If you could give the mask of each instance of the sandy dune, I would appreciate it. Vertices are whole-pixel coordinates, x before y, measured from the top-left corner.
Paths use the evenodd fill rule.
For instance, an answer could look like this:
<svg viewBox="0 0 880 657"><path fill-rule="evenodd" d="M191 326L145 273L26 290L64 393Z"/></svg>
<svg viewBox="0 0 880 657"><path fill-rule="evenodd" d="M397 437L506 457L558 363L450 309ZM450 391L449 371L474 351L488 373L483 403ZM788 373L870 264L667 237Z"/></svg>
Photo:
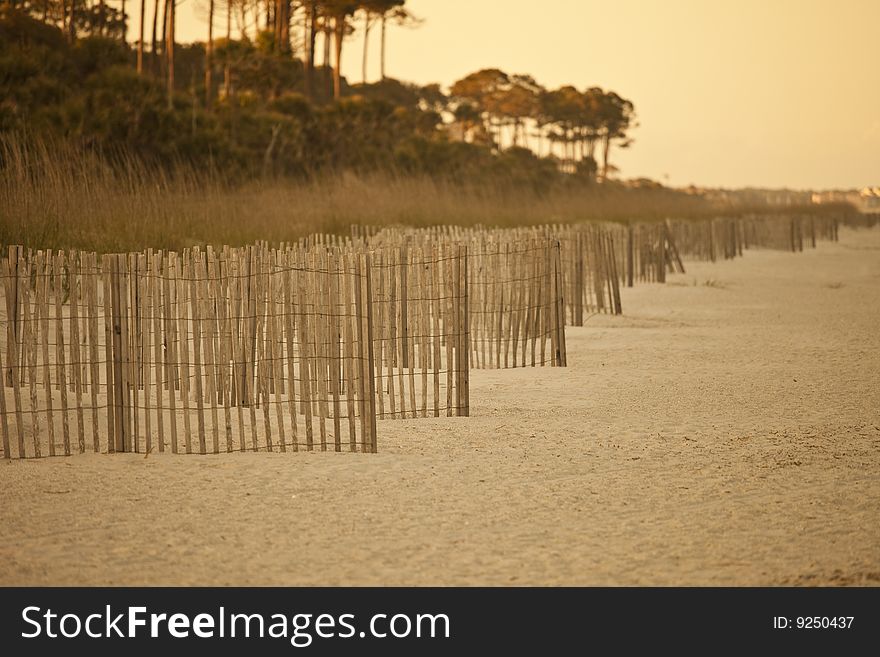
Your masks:
<svg viewBox="0 0 880 657"><path fill-rule="evenodd" d="M665 286L645 285L624 292L624 318L593 316L586 327L568 329L569 368L472 372L471 417L379 422L379 454L240 454L213 456L82 456L0 464L0 584L694 584L880 584L880 231L841 232L841 242L801 254L753 251L735 262L696 264Z"/></svg>

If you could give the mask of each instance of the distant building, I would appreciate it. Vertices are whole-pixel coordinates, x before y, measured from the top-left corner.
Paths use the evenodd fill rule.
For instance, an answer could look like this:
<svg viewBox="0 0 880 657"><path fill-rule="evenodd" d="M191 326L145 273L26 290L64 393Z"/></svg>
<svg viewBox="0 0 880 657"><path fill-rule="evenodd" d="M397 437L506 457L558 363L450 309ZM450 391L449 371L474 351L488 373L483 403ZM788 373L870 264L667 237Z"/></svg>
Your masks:
<svg viewBox="0 0 880 657"><path fill-rule="evenodd" d="M861 205L860 210L864 212L876 212L880 211L880 186L876 186L874 187L866 187L861 190L859 195L861 200Z"/></svg>
<svg viewBox="0 0 880 657"><path fill-rule="evenodd" d="M855 205L859 203L859 192L856 190L828 190L819 192L813 192L811 198L812 204L845 203L850 203Z"/></svg>
<svg viewBox="0 0 880 657"><path fill-rule="evenodd" d="M813 204L836 203L848 203L855 207L859 212L875 212L880 211L880 187L866 187L860 190L831 190L813 193L811 199Z"/></svg>
<svg viewBox="0 0 880 657"><path fill-rule="evenodd" d="M811 193L801 191L785 189L767 189L755 188L733 189L714 189L700 188L692 185L682 191L688 194L698 195L710 200L743 205L752 204L756 205L787 206L810 204Z"/></svg>

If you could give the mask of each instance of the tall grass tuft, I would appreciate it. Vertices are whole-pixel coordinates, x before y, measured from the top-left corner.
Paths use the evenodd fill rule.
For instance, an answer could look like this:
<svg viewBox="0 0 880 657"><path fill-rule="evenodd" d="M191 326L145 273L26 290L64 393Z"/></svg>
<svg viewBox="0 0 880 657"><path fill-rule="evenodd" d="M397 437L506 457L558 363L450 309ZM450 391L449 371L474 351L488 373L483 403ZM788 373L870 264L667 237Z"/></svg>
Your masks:
<svg viewBox="0 0 880 657"><path fill-rule="evenodd" d="M527 225L588 220L615 220L705 216L719 209L701 198L663 189L627 189L617 185L562 184L543 194L506 185L460 185L423 177L340 173L313 180L260 180L234 184L215 171L199 171L179 162L154 167L126 153L99 153L64 142L31 141L19 136L0 136L0 244L23 244L37 248L75 248L109 252L152 248L177 249L198 244L240 245L258 240L293 240L311 233L346 233L351 225Z"/></svg>

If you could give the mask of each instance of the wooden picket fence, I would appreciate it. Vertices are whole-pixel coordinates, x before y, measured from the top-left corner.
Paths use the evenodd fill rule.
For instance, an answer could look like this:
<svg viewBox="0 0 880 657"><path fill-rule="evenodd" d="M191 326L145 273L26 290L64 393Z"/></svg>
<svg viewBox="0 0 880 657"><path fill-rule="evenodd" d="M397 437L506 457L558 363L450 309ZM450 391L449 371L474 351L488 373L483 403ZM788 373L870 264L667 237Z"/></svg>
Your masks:
<svg viewBox="0 0 880 657"><path fill-rule="evenodd" d="M840 217L838 221L851 228L871 228L880 224L880 212L863 212L859 213L851 213Z"/></svg>
<svg viewBox="0 0 880 657"><path fill-rule="evenodd" d="M469 361L471 368L565 365L564 325L583 325L586 317L596 313L621 313L620 282L622 267L615 235L619 225L583 223L498 229L479 226L436 226L421 228L406 226L352 226L351 236L311 235L300 243L307 248L316 246L363 249L375 252L419 249L426 252L454 245L468 248L468 331L471 350ZM557 304L563 309L558 318L555 309ZM535 357L531 358L531 346L532 342L535 346Z"/></svg>
<svg viewBox="0 0 880 657"><path fill-rule="evenodd" d="M155 252L98 256L93 253L28 252L11 246L3 275L6 306L5 385L12 389L12 411L8 414L6 394L0 395L4 455L11 459L80 452L179 452L203 454L242 450L295 451L302 449L376 451L372 297L369 254L326 254L261 248L188 250L182 254Z"/></svg>
<svg viewBox="0 0 880 657"><path fill-rule="evenodd" d="M744 232L744 222L734 218L719 217L711 220L698 221L688 220L666 221L680 255L686 259L716 262L719 259L729 259L741 256L746 247Z"/></svg>
<svg viewBox="0 0 880 657"><path fill-rule="evenodd" d="M377 410L379 418L408 418L446 415L469 416L469 291L468 278L469 258L466 246L455 244L403 245L387 246L373 251L372 260L374 343Z"/></svg>
<svg viewBox="0 0 880 657"><path fill-rule="evenodd" d="M620 279L623 264L619 252L620 236L614 225L584 224L560 225L549 227L548 234L558 238L561 246L562 285L566 311L565 323L574 326L583 326L588 316L600 313L621 314Z"/></svg>
<svg viewBox="0 0 880 657"><path fill-rule="evenodd" d="M635 282L665 282L667 273L685 273L684 260L711 261L741 257L744 251L750 249L772 249L802 252L805 246L814 248L819 240L837 241L839 218L826 215L791 215L754 215L742 217L720 217L696 220L666 220L662 222L629 222L612 230L618 250L617 261L625 263L621 282L631 288Z"/></svg>
<svg viewBox="0 0 880 657"><path fill-rule="evenodd" d="M515 242L488 240L474 249L470 257L470 319L469 326L473 368L503 368L547 365L566 366L564 286L560 242L548 237Z"/></svg>
<svg viewBox="0 0 880 657"><path fill-rule="evenodd" d="M800 216L792 215L783 217L751 217L743 219L744 240L749 248L770 249L797 252L803 251L805 243L809 246L815 248L817 239L824 238L837 241L837 222L818 221L814 216Z"/></svg>
<svg viewBox="0 0 880 657"><path fill-rule="evenodd" d="M566 274L561 254L562 248L558 230L549 226L507 229L443 226L420 229L400 226L360 232L370 248L378 250L392 248L435 250L445 246L464 247L467 253L466 269L467 299L464 327L470 351L467 362L472 369L532 366L564 366L566 362L564 333L566 309ZM592 276L592 267L584 266L581 270Z"/></svg>
<svg viewBox="0 0 880 657"><path fill-rule="evenodd" d="M0 427L5 458L26 458L86 452L197 453L320 450L376 452L377 420L470 414L469 370L567 364L565 325L581 326L592 313L621 313L620 286L665 281L667 273L684 271L683 258L706 260L737 257L750 247L800 251L822 239L836 240L840 220L873 226L878 217L845 218L789 215L625 223L554 225L509 229L474 227L355 227L350 236L316 235L291 243L118 254L35 251L13 245L0 265L5 331L0 343Z"/></svg>
<svg viewBox="0 0 880 657"><path fill-rule="evenodd" d="M683 257L695 260L714 261L742 256L745 249L770 249L796 252L815 247L820 240L837 241L840 220L835 216L821 215L792 215L752 215L734 218L718 218L703 221L681 220L669 222L675 241Z"/></svg>
<svg viewBox="0 0 880 657"><path fill-rule="evenodd" d="M632 288L636 282L645 283L651 282L665 283L667 272L684 273L685 269L669 222L636 223L631 222L616 228L619 235L617 242L621 248L616 256L625 265L620 275L621 283Z"/></svg>

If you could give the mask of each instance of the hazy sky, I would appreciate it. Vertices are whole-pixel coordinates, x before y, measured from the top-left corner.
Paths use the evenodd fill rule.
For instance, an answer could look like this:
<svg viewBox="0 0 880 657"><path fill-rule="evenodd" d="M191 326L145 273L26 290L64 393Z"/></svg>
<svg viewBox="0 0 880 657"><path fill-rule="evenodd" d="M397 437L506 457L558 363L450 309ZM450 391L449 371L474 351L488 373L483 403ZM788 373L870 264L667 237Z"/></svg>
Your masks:
<svg viewBox="0 0 880 657"><path fill-rule="evenodd" d="M851 187L880 184L880 0L539 0L410 0L407 4L425 23L417 29L389 28L387 74L404 80L447 85L477 69L495 66L511 73L530 73L547 87L570 83L580 88L597 85L614 90L635 102L639 123L631 150L614 152L611 159L625 177L647 176L673 185L764 186L802 188ZM180 40L205 39L204 0L186 0L180 9ZM345 45L343 75L360 82L362 42L360 33ZM378 32L372 32L371 77L378 77ZM216 31L224 30L225 20L217 20Z"/></svg>

